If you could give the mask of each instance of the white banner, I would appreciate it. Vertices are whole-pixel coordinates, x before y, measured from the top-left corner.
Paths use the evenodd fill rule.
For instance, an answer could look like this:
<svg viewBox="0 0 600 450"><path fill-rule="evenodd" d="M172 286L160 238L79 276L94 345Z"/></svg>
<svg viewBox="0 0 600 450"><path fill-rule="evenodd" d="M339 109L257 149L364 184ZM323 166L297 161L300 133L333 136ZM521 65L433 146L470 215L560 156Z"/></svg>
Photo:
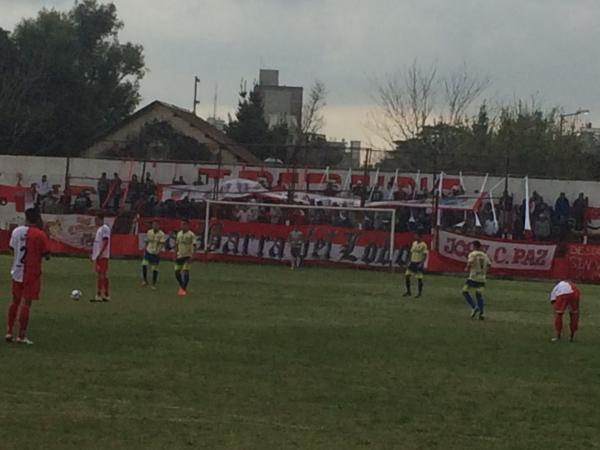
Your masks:
<svg viewBox="0 0 600 450"><path fill-rule="evenodd" d="M50 238L54 240L75 248L83 250L91 250L97 228L95 224L95 216L79 215L57 215L43 214L42 216L45 227L47 230ZM105 218L105 222L111 229L114 223L114 218Z"/></svg>
<svg viewBox="0 0 600 450"><path fill-rule="evenodd" d="M466 262L471 243L476 240L480 241L484 250L488 255L492 263L492 268L501 269L546 271L551 269L556 247L556 245L544 244L533 244L509 242L490 240L441 231L439 233L439 253L443 256L457 261Z"/></svg>

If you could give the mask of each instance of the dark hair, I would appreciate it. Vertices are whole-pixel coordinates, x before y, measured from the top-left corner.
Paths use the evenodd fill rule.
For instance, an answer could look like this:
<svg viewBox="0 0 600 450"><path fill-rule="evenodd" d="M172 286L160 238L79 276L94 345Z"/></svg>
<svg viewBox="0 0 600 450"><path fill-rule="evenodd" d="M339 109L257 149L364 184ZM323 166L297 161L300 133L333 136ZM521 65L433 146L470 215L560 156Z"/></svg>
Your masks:
<svg viewBox="0 0 600 450"><path fill-rule="evenodd" d="M40 223L41 219L40 214L37 208L28 208L25 212L25 218L27 223L30 224L36 225Z"/></svg>
<svg viewBox="0 0 600 450"><path fill-rule="evenodd" d="M104 220L104 215L102 214L98 214L97 213L96 218L102 221Z"/></svg>
<svg viewBox="0 0 600 450"><path fill-rule="evenodd" d="M472 242L473 247L478 250L481 248L481 244L480 241L476 240Z"/></svg>
<svg viewBox="0 0 600 450"><path fill-rule="evenodd" d="M191 222L187 219L182 219L182 223L186 223L188 224Z"/></svg>

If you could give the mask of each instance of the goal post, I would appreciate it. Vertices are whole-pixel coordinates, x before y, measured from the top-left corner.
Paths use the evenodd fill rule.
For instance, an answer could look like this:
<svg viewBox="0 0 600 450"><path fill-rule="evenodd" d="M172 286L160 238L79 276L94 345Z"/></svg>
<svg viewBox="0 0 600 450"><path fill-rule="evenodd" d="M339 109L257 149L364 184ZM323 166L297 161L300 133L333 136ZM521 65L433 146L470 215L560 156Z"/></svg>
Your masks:
<svg viewBox="0 0 600 450"><path fill-rule="evenodd" d="M261 202L206 200L202 246L207 260L239 260L273 262L286 262L290 256L289 234L294 227L303 233L302 256L307 264L342 265L393 270L401 265L398 245L406 245L406 242L398 242L396 231L396 210L391 208L365 208L343 204L352 200L340 198L338 202L328 206L317 204L305 205Z"/></svg>

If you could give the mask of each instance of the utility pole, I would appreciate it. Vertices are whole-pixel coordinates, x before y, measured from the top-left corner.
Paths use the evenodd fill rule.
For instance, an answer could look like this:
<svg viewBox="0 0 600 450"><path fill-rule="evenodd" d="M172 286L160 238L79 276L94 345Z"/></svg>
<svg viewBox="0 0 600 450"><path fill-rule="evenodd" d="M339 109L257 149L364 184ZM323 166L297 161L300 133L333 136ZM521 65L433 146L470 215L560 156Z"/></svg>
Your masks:
<svg viewBox="0 0 600 450"><path fill-rule="evenodd" d="M363 183L361 193L361 207L365 206L367 188L368 188L367 184L367 180L369 175L369 170L370 158L372 150L371 148L367 148L366 151L364 164L363 177Z"/></svg>
<svg viewBox="0 0 600 450"><path fill-rule="evenodd" d="M213 118L216 119L217 115L217 110L218 92L218 82L215 86L214 100L213 103Z"/></svg>
<svg viewBox="0 0 600 450"><path fill-rule="evenodd" d="M220 179L222 170L222 147L223 146L219 145L217 166L218 167L217 174L214 183L213 200L219 200Z"/></svg>
<svg viewBox="0 0 600 450"><path fill-rule="evenodd" d="M433 240L433 247L437 252L439 248L439 234L438 225L439 205L441 189L441 177L436 179L438 171L438 159L440 155L440 151L444 146L444 134L445 130L440 130L438 126L433 127L428 127L429 135L427 141L433 154L433 189L432 196L433 204L431 222L431 228Z"/></svg>
<svg viewBox="0 0 600 450"><path fill-rule="evenodd" d="M196 109L197 105L201 102L198 100L197 99L197 91L198 85L200 82L200 80L198 76L195 76L194 79L194 91L193 110L193 114L196 115Z"/></svg>

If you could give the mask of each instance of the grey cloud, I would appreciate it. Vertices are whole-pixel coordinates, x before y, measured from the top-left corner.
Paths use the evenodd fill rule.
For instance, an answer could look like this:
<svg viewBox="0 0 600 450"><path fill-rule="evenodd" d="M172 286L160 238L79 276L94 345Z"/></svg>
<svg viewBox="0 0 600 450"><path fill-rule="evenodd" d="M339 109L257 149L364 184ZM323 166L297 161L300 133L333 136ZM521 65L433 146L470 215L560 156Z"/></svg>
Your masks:
<svg viewBox="0 0 600 450"><path fill-rule="evenodd" d="M556 0L373 0L368 2L349 0L203 0L115 0L120 16L126 25L121 38L144 44L150 71L141 88L146 101L158 98L185 106L191 103L192 77L197 73L202 79L201 98L207 112L214 84L219 82L221 111L234 108L240 78L254 80L261 65L280 69L283 83L308 86L315 77L324 80L330 93L328 101L337 114L344 115L344 107L349 110L346 138L364 137L360 122L356 123L357 109L370 107L369 77L380 76L406 66L415 58L425 64L435 63L445 73L467 60L473 71L491 76L493 84L488 94L504 99L535 94L549 105L562 104L567 110L585 106L593 111L591 118L600 120L600 101L596 86L600 65L594 56L600 32L593 21L600 15L600 2L589 0L567 2ZM33 14L42 6L70 7L73 2L1 0L10 13L0 18L0 26L11 27L22 14ZM345 131L339 126L333 131L339 138ZM344 121L337 118L332 123L340 124Z"/></svg>

